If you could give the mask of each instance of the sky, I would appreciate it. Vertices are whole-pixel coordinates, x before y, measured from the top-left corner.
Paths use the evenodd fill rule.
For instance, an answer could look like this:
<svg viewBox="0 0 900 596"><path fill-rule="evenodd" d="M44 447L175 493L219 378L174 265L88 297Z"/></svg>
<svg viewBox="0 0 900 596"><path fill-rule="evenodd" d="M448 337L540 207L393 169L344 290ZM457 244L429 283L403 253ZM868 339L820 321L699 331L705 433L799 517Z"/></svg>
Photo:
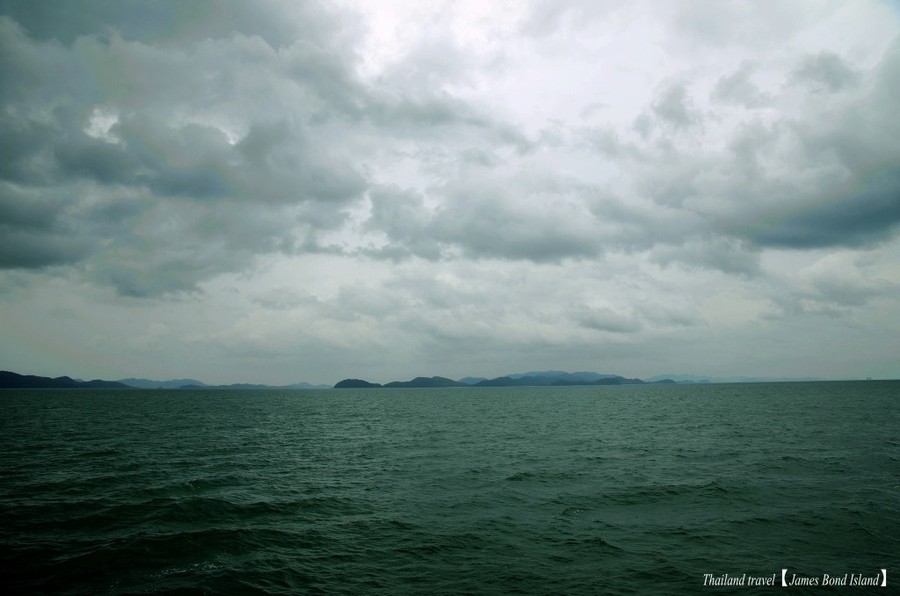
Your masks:
<svg viewBox="0 0 900 596"><path fill-rule="evenodd" d="M0 1L0 368L27 374L89 378L194 378L210 383L333 383L348 376L382 382L422 375L493 377L528 370L586 370L644 378L663 374L845 378L900 378L900 6L895 2L861 0L717 1L574 0L411 2L406 0L274 1Z"/></svg>

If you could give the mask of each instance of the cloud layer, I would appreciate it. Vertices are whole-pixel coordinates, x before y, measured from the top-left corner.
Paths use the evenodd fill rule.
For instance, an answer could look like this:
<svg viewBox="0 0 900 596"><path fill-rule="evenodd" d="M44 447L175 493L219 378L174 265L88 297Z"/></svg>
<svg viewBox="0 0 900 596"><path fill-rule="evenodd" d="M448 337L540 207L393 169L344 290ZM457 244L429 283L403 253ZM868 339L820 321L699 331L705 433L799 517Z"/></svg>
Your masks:
<svg viewBox="0 0 900 596"><path fill-rule="evenodd" d="M886 330L900 326L897 302L900 207L900 25L889 3L791 2L772 6L694 2L568 2L428 4L344 2L84 2L52 7L13 1L0 2L0 296L21 334L41 338L59 332L52 349L8 341L0 355L27 372L45 372L43 361L111 376L209 375L211 380L325 381L351 374L386 380L419 374L498 374L534 367L606 369L633 376L692 371L708 374L898 375L900 370L880 356L898 347ZM209 355L184 372L173 354L148 372L138 364L165 345L191 346ZM821 342L852 338L854 355L837 364ZM105 339L72 358L100 313ZM111 356L109 346L125 343L133 356Z"/></svg>

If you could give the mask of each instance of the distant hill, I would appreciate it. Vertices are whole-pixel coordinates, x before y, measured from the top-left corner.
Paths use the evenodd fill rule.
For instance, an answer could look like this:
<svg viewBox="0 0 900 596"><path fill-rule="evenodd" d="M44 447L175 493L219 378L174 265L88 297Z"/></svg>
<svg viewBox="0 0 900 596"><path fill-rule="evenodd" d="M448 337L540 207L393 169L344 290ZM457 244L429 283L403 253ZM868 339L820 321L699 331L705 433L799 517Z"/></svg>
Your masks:
<svg viewBox="0 0 900 596"><path fill-rule="evenodd" d="M420 376L407 381L393 381L383 384L353 378L345 379L335 384L333 388L421 388L567 386L654 384L732 383L769 382L794 382L821 381L826 379L809 377L799 378L771 377L710 377L681 374L650 377L645 380L612 374L585 371L571 372L556 370L545 370L509 374L501 377L491 378L467 376L456 380L438 376L426 377ZM86 381L65 376L54 378L20 374L8 371L0 371L0 389L33 389L104 388L245 390L290 389L304 390L311 389L331 389L329 385L319 385L303 382L280 386L248 383L239 383L224 385L210 385L198 380L189 378L162 381L140 378L126 378L115 381L96 380Z"/></svg>
<svg viewBox="0 0 900 596"><path fill-rule="evenodd" d="M175 379L163 381L157 381L148 379L130 378L117 380L118 382L132 387L144 389L155 389L159 388L166 389L176 389L185 386L206 387L206 383L193 379Z"/></svg>
<svg viewBox="0 0 900 596"><path fill-rule="evenodd" d="M648 382L658 382L664 379L672 380L680 384L734 383L746 383L787 382L801 382L824 381L827 379L816 377L754 377L744 376L722 377L712 377L696 375L680 374L670 374L668 375L661 375L647 378Z"/></svg>
<svg viewBox="0 0 900 596"><path fill-rule="evenodd" d="M334 389L353 388L379 388L383 386L377 383L373 383L358 379L345 379L334 385Z"/></svg>
<svg viewBox="0 0 900 596"><path fill-rule="evenodd" d="M409 381L393 381L383 385L359 379L345 379L336 384L334 388L420 388L443 387L506 387L553 386L610 385L645 384L643 380L635 378L627 378L617 375L589 372L541 371L518 373L491 379L480 377L465 377L457 381L443 377L417 377ZM655 382L670 384L675 383L670 378Z"/></svg>
<svg viewBox="0 0 900 596"><path fill-rule="evenodd" d="M536 386L569 386L604 385L645 384L641 379L631 379L615 375L604 375L597 378L578 377L566 373L558 376L544 375L526 375L514 377L508 376L482 381L473 386L478 387L513 387Z"/></svg>
<svg viewBox="0 0 900 596"><path fill-rule="evenodd" d="M441 387L467 387L470 385L442 377L436 376L434 377L417 377L409 381L403 382L395 381L382 385L387 388L418 388Z"/></svg>
<svg viewBox="0 0 900 596"><path fill-rule="evenodd" d="M7 371L0 371L0 389L127 389L131 387L119 382L99 380L83 381L76 380L66 376L54 378L29 375L22 375Z"/></svg>
<svg viewBox="0 0 900 596"><path fill-rule="evenodd" d="M374 383L359 379L345 379L335 384L334 388L338 389L349 388L363 389L374 388L430 388L453 387L469 387L472 385L442 377L436 376L434 377L417 377L409 381L394 381L384 384Z"/></svg>
<svg viewBox="0 0 900 596"><path fill-rule="evenodd" d="M575 372L571 373L563 371L551 370L546 371L534 371L523 373L509 374L505 376L515 379L526 377L547 378L551 379L584 382L591 382L611 378L625 378L618 375L592 372Z"/></svg>
<svg viewBox="0 0 900 596"><path fill-rule="evenodd" d="M54 378L20 374L8 371L0 371L0 389L53 388L57 389L82 388L185 389L236 389L245 390L268 389L330 389L329 385L315 385L308 383L298 383L281 386L272 386L261 384L240 383L228 385L213 386L194 379L174 379L162 381L138 378L127 378L116 381L97 380L83 381L66 376Z"/></svg>
<svg viewBox="0 0 900 596"><path fill-rule="evenodd" d="M194 379L175 379L163 381L158 381L147 379L128 378L117 381L131 387L145 389L236 389L245 390L268 389L312 389L331 388L327 385L316 385L304 382L281 386L274 386L262 384L239 383L224 385L210 385Z"/></svg>

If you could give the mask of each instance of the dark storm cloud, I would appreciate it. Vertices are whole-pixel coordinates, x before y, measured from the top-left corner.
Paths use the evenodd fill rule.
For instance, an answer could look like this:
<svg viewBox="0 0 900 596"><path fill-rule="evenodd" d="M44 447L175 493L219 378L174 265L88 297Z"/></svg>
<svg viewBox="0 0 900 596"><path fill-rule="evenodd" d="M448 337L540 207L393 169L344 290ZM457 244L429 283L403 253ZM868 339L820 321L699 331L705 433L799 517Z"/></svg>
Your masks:
<svg viewBox="0 0 900 596"><path fill-rule="evenodd" d="M816 294L816 298L824 302L842 307L862 307L877 299L893 299L900 288L896 282L892 283L880 280L843 279L839 277L823 277L814 281L812 286Z"/></svg>
<svg viewBox="0 0 900 596"><path fill-rule="evenodd" d="M816 55L806 57L792 74L792 79L815 88L831 92L836 92L848 87L854 86L859 80L859 73L853 69L838 55L831 52L823 52Z"/></svg>
<svg viewBox="0 0 900 596"><path fill-rule="evenodd" d="M701 121L701 115L695 108L686 88L686 84L682 82L676 82L663 89L654 103L652 109L654 114L664 123L676 129L682 129L689 128Z"/></svg>
<svg viewBox="0 0 900 596"><path fill-rule="evenodd" d="M768 247L804 250L834 247L868 247L893 237L900 227L900 146L896 143L900 130L895 100L900 89L900 44L895 43L885 54L880 64L864 76L835 54L817 54L802 58L782 89L786 97L778 98L761 92L750 80L754 69L746 62L732 74L719 79L711 96L715 102L752 108L774 106L779 101L799 101L806 106L803 113L775 113L775 118L751 115L732 128L727 139L729 152L714 152L692 147L687 150L668 141L652 123L661 122L676 130L708 118L711 122L724 120L714 105L704 116L691 108L684 82L663 89L644 115L643 143L628 142L609 130L587 136L594 151L628 165L639 195L669 210L668 221L619 201L596 201L593 207L598 219L612 218L621 224L610 237L627 250L654 249L653 260L665 264L677 261L744 275L758 273L758 250Z"/></svg>
<svg viewBox="0 0 900 596"><path fill-rule="evenodd" d="M900 62L896 56L897 23L881 1L852 3L793 0L781 3L623 0L529 0L523 3L278 0L0 0L0 310L10 328L47 341L22 342L9 332L4 353L26 369L54 360L74 371L90 360L128 377L148 365L168 377L192 359L222 383L265 371L276 384L359 375L381 381L417 374L500 374L533 367L600 367L633 377L696 366L699 357L706 374L873 374L864 368L832 370L856 339L873 332L880 339L859 341L859 361L884 362L896 342L898 215Z"/></svg>
<svg viewBox="0 0 900 596"><path fill-rule="evenodd" d="M0 212L0 225L13 229L5 237L16 244L4 251L3 267L41 267L47 264L76 263L90 254L95 257L87 268L93 279L111 280L128 294L189 287L205 275L247 264L247 256L231 254L234 245L251 252L314 245L315 227L328 230L345 221L341 211L366 185L351 164L321 140L314 123L274 121L259 106L247 104L257 89L228 81L262 73L260 80L276 98L289 102L294 88L279 75L284 67L270 47L238 37L188 46L153 47L125 38L101 39L83 36L107 28L148 40L153 32L128 27L134 15L103 2L81 6L89 14L95 9L113 21L74 19L70 36L63 33L68 22L53 11L46 23L28 11L35 4L5 4L7 14L22 15L26 25L45 23L40 36L51 41L34 40L20 24L7 17L0 18L0 42L3 76L0 139L5 156L0 173L7 186ZM24 226L21 214L38 212L37 197L57 196L51 226ZM304 91L327 97L331 69L317 70L321 80L304 80ZM189 248L196 239L218 243L224 250L216 257ZM265 234L253 242L233 242L236 227ZM246 128L242 138L234 144L217 123ZM216 125L182 121L193 114L211 116ZM245 214L242 206L259 202L274 205ZM200 215L184 201L208 203ZM305 59L300 51L285 59L295 66ZM166 6L178 13L181 2L154 7L162 15ZM134 228L139 222L160 224L157 230ZM150 276L147 284L115 281ZM299 111L313 122L313 110ZM284 217L283 209L293 209L291 217ZM158 283L167 274L173 283ZM96 29L80 29L90 22Z"/></svg>
<svg viewBox="0 0 900 596"><path fill-rule="evenodd" d="M720 78L713 91L713 99L718 102L742 105L748 108L756 108L768 103L771 99L768 95L761 92L752 79L754 68L750 63L745 62L734 73Z"/></svg>
<svg viewBox="0 0 900 596"><path fill-rule="evenodd" d="M0 269L38 269L56 265L64 265L77 262L89 254L91 244L68 225L63 210L66 203L61 199L22 190L16 185L0 181Z"/></svg>
<svg viewBox="0 0 900 596"><path fill-rule="evenodd" d="M395 259L414 255L428 259L463 257L476 259L489 258L530 261L538 263L559 262L566 259L593 258L600 255L601 243L588 211L580 212L577 204L541 201L541 189L513 183L507 188L498 187L496 181L477 179L468 181L459 181L441 191L441 207L434 209L425 208L424 198L416 193L395 188L377 189L371 193L372 211L366 225L369 229L383 232L389 240L388 245L380 249L366 251L369 255Z"/></svg>
<svg viewBox="0 0 900 596"><path fill-rule="evenodd" d="M367 107L367 117L376 125L383 128L386 134L412 138L421 137L428 132L453 136L452 130L457 127L461 132L469 129L483 134L489 143L513 146L521 152L525 152L533 148L533 142L514 126L495 120L479 112L463 102L438 93L405 97L401 99L378 93Z"/></svg>
<svg viewBox="0 0 900 596"><path fill-rule="evenodd" d="M0 224L0 269L38 269L51 266L66 265L78 262L89 254L89 247L86 242L81 241L59 234L11 228L4 224Z"/></svg>
<svg viewBox="0 0 900 596"><path fill-rule="evenodd" d="M107 239L105 247L79 266L87 278L101 284L113 286L121 295L136 297L150 297L171 292L192 290L202 281L221 273L244 270L252 266L257 255L271 253L297 254L304 252L323 252L329 250L319 243L316 229L306 223L309 219L297 207L285 206L262 209L251 203L236 201L221 201L213 205L198 203L186 205L177 200L161 200L151 209L142 207L142 201L135 202L136 211L131 212L118 201L95 208L88 214L94 238L106 233Z"/></svg>
<svg viewBox="0 0 900 596"><path fill-rule="evenodd" d="M571 132L562 124L535 143L518 127L447 91L454 85L475 85L478 59L451 35L424 38L372 80L363 79L353 37L359 30L354 19L315 3L97 2L48 4L28 2L0 2L0 102L0 180L8 186L0 207L0 223L16 243L5 252L0 267L34 269L69 263L90 279L137 297L190 289L217 274L250 268L259 254L355 251L380 258L493 259L546 263L599 258L609 252L644 254L656 264L680 263L742 275L757 274L761 248L867 247L894 235L900 216L897 206L897 49L890 51L879 68L866 73L835 52L803 54L789 72L780 97L754 80L761 62L748 60L705 83L675 73L661 78L630 131L595 114L596 127ZM690 1L677 9L679 27L697 32L699 43L720 44L716 26L732 27L735 38L752 47L765 20L754 7L717 7L708 14ZM532 15L545 15L545 26L526 20L534 39L609 11L616 3L537 3ZM591 178L585 148L625 182L571 182ZM581 162L571 168L542 165L543 176L529 172L551 150ZM395 180L377 169L397 155L413 163ZM808 104L804 112L778 112L779 101ZM747 107L743 120L725 133L727 117ZM366 205L372 210L361 229L350 229ZM330 237L365 233L343 247Z"/></svg>
<svg viewBox="0 0 900 596"><path fill-rule="evenodd" d="M681 208L657 205L640 208L614 197L603 197L593 202L591 209L602 229L601 235L604 249L629 254L647 253L651 261L664 266L679 263L694 268L714 270L736 275L755 275L758 271L758 254L751 250L747 243L735 242L723 235L710 231L710 220L706 217Z"/></svg>
<svg viewBox="0 0 900 596"><path fill-rule="evenodd" d="M666 266L678 263L693 268L712 270L747 277L754 277L760 274L759 251L745 242L718 235L706 234L699 234L688 238L677 244L661 245L651 253L651 259L658 264Z"/></svg>
<svg viewBox="0 0 900 596"><path fill-rule="evenodd" d="M47 164L52 158L48 150L54 135L54 129L47 124L24 118L18 118L11 113L0 114L0 154L4 155L0 162L0 176L4 180L20 184L32 183L44 180L48 177Z"/></svg>
<svg viewBox="0 0 900 596"><path fill-rule="evenodd" d="M866 257L851 259L838 259L836 263L805 273L801 279L785 280L780 291L772 294L771 298L778 310L766 316L772 319L790 319L805 314L822 315L830 317L838 317L844 315L849 311L865 308L877 308L876 303L880 301L893 301L900 287L896 281L865 275Z"/></svg>
<svg viewBox="0 0 900 596"><path fill-rule="evenodd" d="M582 305L571 309L569 315L572 320L585 328L619 334L626 334L638 332L642 327L639 319L633 316L615 312L608 308L601 308Z"/></svg>
<svg viewBox="0 0 900 596"><path fill-rule="evenodd" d="M433 75L424 66L392 86L364 83L356 73L353 37L355 22L313 3L245 2L97 2L51 4L12 1L0 4L0 63L4 83L0 88L0 147L5 152L0 177L19 194L3 197L0 221L16 244L4 252L2 268L40 268L50 264L78 264L87 277L133 297L191 289L208 277L249 267L257 254L336 251L319 237L344 225L369 184L353 150L382 137L435 140L443 135L484 137L490 145L529 150L529 140L514 127L490 117L432 85L420 84ZM408 222L404 232L396 221L386 229L398 252L435 258L440 246L458 244L452 224ZM58 196L57 211L42 228L21 224L32 196ZM525 231L507 235L507 244L528 252L527 242L535 236ZM377 226L379 205L388 204L372 193Z"/></svg>
<svg viewBox="0 0 900 596"><path fill-rule="evenodd" d="M900 165L869 174L857 183L861 187L837 196L827 191L823 192L820 202L786 214L772 213L770 221L759 222L750 229L749 234L756 245L806 249L841 245L851 247L864 247L886 239L892 235L900 225Z"/></svg>
<svg viewBox="0 0 900 596"><path fill-rule="evenodd" d="M810 180L805 188L798 188L795 196L786 196L782 205L768 207L760 212L755 219L745 223L747 236L757 245L804 249L834 246L863 247L878 243L894 235L900 225L900 148L896 141L900 132L900 120L897 116L896 99L900 86L897 70L900 66L900 43L895 43L870 77L871 92L820 112L822 119L792 121L776 135L794 135L802 140L809 168L827 166L842 174L838 185L826 177ZM825 55L806 61L804 68L814 64L815 79L832 91L844 88L850 72L836 56ZM834 72L845 73L839 78L831 78Z"/></svg>
<svg viewBox="0 0 900 596"><path fill-rule="evenodd" d="M426 210L423 197L416 192L395 187L378 187L370 191L371 213L366 225L368 229L383 232L390 242L386 247L371 254L392 258L401 258L415 255L432 261L441 257L441 248L429 232L433 215Z"/></svg>
<svg viewBox="0 0 900 596"><path fill-rule="evenodd" d="M465 255L472 258L499 258L525 260L536 262L557 262L569 258L592 258L600 255L600 244L587 227L575 225L564 212L552 210L534 213L523 212L499 201L483 200L472 200L458 204L441 212L436 219L434 227L435 235L449 244L460 247Z"/></svg>
<svg viewBox="0 0 900 596"><path fill-rule="evenodd" d="M58 180L82 178L95 181L101 184L135 184L140 162L127 152L113 144L95 139L78 131L70 131L68 138L60 131L61 139L45 144L55 161L54 168L47 171L58 173Z"/></svg>
<svg viewBox="0 0 900 596"><path fill-rule="evenodd" d="M265 2L248 3L237 0L193 0L186 2L179 0L94 0L34 2L29 0L3 0L0 4L0 14L8 15L17 21L35 38L41 40L55 39L66 45L83 36L108 35L115 32L127 38L146 43L169 43L194 42L209 38L229 38L235 33L260 36L275 47L292 43L295 39L296 30L293 24L275 10L279 3ZM320 14L315 15L316 28L325 35L334 25ZM297 8L308 14L316 12L313 3L295 3Z"/></svg>

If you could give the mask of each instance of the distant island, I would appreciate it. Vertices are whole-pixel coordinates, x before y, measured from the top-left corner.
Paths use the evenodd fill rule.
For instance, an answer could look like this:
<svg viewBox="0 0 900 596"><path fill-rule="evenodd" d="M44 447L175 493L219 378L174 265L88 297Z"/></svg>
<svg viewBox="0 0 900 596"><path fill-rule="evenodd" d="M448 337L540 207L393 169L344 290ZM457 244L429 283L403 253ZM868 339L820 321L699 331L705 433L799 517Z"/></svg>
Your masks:
<svg viewBox="0 0 900 596"><path fill-rule="evenodd" d="M65 376L55 378L32 375L23 375L8 371L0 371L0 389L199 389L222 390L292 389L331 389L330 385L315 385L308 383L298 383L290 385L276 386L241 383L226 385L209 385L193 379L176 379L164 381L156 381L147 379L129 378L116 381L99 380L84 381Z"/></svg>
<svg viewBox="0 0 900 596"><path fill-rule="evenodd" d="M489 379L473 377L466 377L457 381L440 376L428 377L417 377L409 381L393 381L382 385L359 379L346 379L335 384L334 389L358 388L424 388L447 387L515 387L538 386L571 386L651 384L638 378L628 378L618 375L583 372L572 373L561 371L534 371ZM667 379L652 381L652 384L675 384L675 380Z"/></svg>
<svg viewBox="0 0 900 596"><path fill-rule="evenodd" d="M164 381L136 378L128 378L117 381L131 387L145 389L195 389L236 390L279 389L330 389L331 385L317 385L303 382L287 385L274 386L263 384L239 383L220 385L210 385L195 379L175 379Z"/></svg>
<svg viewBox="0 0 900 596"><path fill-rule="evenodd" d="M738 377L718 378L687 375L669 375L650 377L645 380L618 375L592 372L568 372L556 370L547 370L510 374L494 378L466 376L457 380L439 376L419 376L407 381L393 381L382 384L356 378L347 378L333 385L318 385L302 382L289 385L275 385L240 383L221 385L210 385L196 379L186 378L161 381L139 378L128 378L111 381L97 379L86 381L65 376L55 378L20 374L8 371L0 371L0 389L165 389L188 390L270 390L337 389L495 387L626 385L659 384L665 385L707 383L756 382L801 382L826 380L819 378L774 378Z"/></svg>
<svg viewBox="0 0 900 596"><path fill-rule="evenodd" d="M128 389L128 386L120 382L99 380L83 381L73 379L67 376L53 378L30 375L22 375L7 371L0 371L0 388L9 389Z"/></svg>
<svg viewBox="0 0 900 596"><path fill-rule="evenodd" d="M355 388L418 388L561 386L645 384L644 380L617 375L588 372L534 371L526 373L512 374L491 379L480 377L466 377L456 380L438 376L428 377L420 376L408 381L397 381L381 384L353 378L343 380L334 385L335 389ZM232 390L295 389L330 389L330 386L305 383L277 386L258 384L238 383L226 385L209 385L197 380L188 378L163 381L135 378L128 378L115 381L98 380L84 381L65 376L55 378L20 374L8 371L0 371L0 389L155 389ZM671 379L655 380L654 383L676 383Z"/></svg>

